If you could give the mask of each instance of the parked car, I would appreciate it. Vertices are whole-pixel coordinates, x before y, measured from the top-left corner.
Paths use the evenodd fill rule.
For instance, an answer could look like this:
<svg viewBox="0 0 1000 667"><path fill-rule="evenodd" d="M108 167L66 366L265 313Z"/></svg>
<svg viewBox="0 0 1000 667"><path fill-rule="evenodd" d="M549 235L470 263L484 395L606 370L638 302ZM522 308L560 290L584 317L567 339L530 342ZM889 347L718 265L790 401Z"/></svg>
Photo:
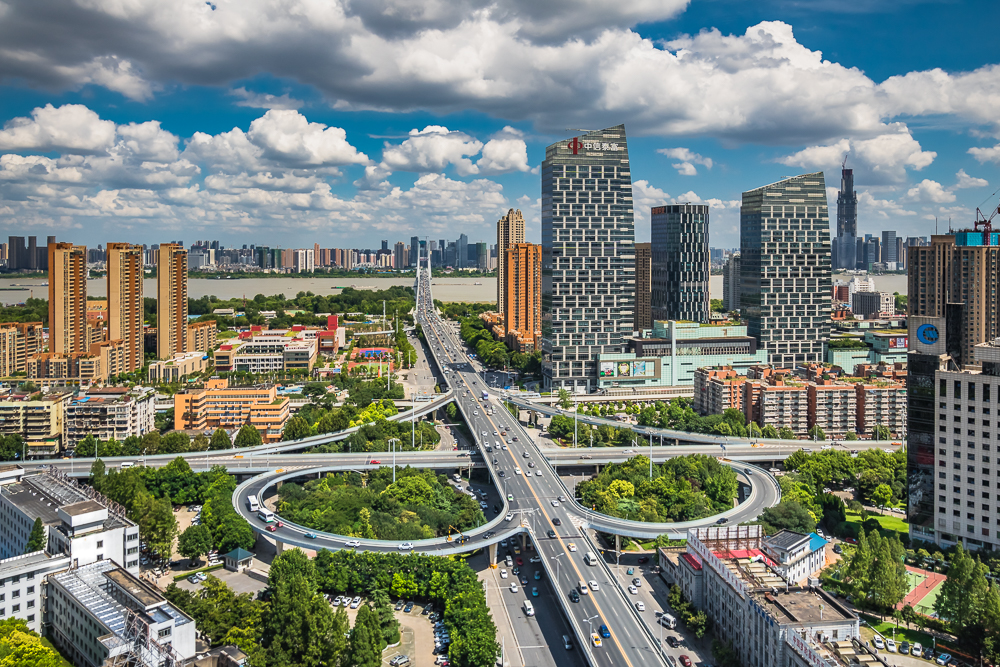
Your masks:
<svg viewBox="0 0 1000 667"><path fill-rule="evenodd" d="M944 666L948 664L951 661L952 657L949 653L941 653L935 660L936 664Z"/></svg>

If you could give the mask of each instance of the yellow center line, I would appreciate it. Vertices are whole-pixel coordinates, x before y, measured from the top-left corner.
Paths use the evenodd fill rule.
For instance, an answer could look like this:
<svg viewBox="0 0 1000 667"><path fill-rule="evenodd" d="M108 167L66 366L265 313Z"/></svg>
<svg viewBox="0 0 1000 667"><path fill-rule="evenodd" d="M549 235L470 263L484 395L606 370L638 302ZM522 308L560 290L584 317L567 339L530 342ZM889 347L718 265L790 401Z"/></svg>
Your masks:
<svg viewBox="0 0 1000 667"><path fill-rule="evenodd" d="M611 637L620 650L623 658L629 667L632 667L632 663L628 658L624 648L618 639L615 632L611 631L608 619L597 600L592 596L592 600L604 625L608 627ZM543 504L536 493L532 484L524 476L518 476L522 478L521 481L527 484L528 489L535 500L539 509L547 521L551 526L551 518ZM584 579L583 575L571 557L568 559L580 580ZM571 553L566 546L562 537L556 534L556 538L562 548L564 553ZM494 422L490 416L484 414L484 416L489 423L495 427L498 434L500 430L498 422ZM519 467L517 458L514 455L512 451L508 448L508 455L514 464L515 469ZM460 376L467 389L471 390L471 388L463 373ZM448 354L450 360L452 355ZM536 545L536 552L538 549L538 545ZM557 594L561 594L560 593L557 588ZM516 419L512 414L511 417ZM485 451L484 453L484 460L485 458Z"/></svg>

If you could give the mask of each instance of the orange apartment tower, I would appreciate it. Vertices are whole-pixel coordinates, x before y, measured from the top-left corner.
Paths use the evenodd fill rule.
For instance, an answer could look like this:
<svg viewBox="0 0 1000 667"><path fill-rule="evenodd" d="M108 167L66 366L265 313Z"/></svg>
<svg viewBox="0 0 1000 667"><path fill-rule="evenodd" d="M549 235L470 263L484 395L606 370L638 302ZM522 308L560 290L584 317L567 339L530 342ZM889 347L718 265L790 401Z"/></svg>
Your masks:
<svg viewBox="0 0 1000 667"><path fill-rule="evenodd" d="M89 351L89 345L87 325L87 252L85 246L68 243L49 243L48 248L49 272L49 323L50 333L49 352L60 354L84 353Z"/></svg>
<svg viewBox="0 0 1000 667"><path fill-rule="evenodd" d="M509 248L503 256L503 264L505 268L504 300L506 305L502 315L508 345L512 347L515 340L518 348L527 351L527 343L530 342L532 351L535 347L535 338L541 331L541 276L542 246L537 244L519 243Z"/></svg>
<svg viewBox="0 0 1000 667"><path fill-rule="evenodd" d="M124 359L123 370L128 373L142 368L144 360L144 336L143 332L144 316L143 283L144 274L143 263L143 250L141 245L111 242L107 246L107 300L109 327L109 340L122 340L124 349Z"/></svg>
<svg viewBox="0 0 1000 667"><path fill-rule="evenodd" d="M508 306L507 297L508 288L507 281L507 268L504 260L506 252L515 245L525 243L525 221L520 210L510 209L506 215L500 218L497 224L497 245L498 295L497 312L504 315Z"/></svg>
<svg viewBox="0 0 1000 667"><path fill-rule="evenodd" d="M157 261L157 358L162 359L170 359L174 354L187 352L188 291L187 280L188 262L187 253L180 244L167 243L159 245Z"/></svg>

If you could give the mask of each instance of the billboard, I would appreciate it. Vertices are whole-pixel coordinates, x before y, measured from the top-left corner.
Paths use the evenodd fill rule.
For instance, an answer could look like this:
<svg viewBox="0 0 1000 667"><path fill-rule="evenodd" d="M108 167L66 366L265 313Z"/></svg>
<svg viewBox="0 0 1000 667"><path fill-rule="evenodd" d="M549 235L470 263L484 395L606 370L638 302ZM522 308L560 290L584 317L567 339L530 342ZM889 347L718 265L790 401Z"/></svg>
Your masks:
<svg viewBox="0 0 1000 667"><path fill-rule="evenodd" d="M631 362L631 375L634 377L652 377L654 374L654 362L652 361L640 360L642 361L635 361Z"/></svg>
<svg viewBox="0 0 1000 667"><path fill-rule="evenodd" d="M906 349L908 346L908 337L895 337L888 340L888 347L891 349Z"/></svg>
<svg viewBox="0 0 1000 667"><path fill-rule="evenodd" d="M631 377L631 362L626 361L622 361L617 363L617 375L621 377Z"/></svg>
<svg viewBox="0 0 1000 667"><path fill-rule="evenodd" d="M921 354L938 356L946 353L945 334L945 319L925 316L910 316L908 320L908 342L913 345L908 349Z"/></svg>
<svg viewBox="0 0 1000 667"><path fill-rule="evenodd" d="M601 361L599 364L599 376L603 378L604 377L615 377L615 372L616 362L612 361Z"/></svg>

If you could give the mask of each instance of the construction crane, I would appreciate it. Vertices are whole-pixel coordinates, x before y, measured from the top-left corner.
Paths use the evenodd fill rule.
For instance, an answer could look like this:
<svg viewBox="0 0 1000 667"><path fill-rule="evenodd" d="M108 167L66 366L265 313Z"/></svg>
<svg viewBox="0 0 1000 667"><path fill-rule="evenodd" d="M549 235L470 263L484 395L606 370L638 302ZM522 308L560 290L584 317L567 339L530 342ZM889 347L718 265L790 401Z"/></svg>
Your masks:
<svg viewBox="0 0 1000 667"><path fill-rule="evenodd" d="M992 226L992 221L997 214L1000 213L1000 205L997 208L993 210L988 218L981 212L980 208L976 208L976 217L974 221L974 227L975 231L984 231L984 245L991 246Z"/></svg>

